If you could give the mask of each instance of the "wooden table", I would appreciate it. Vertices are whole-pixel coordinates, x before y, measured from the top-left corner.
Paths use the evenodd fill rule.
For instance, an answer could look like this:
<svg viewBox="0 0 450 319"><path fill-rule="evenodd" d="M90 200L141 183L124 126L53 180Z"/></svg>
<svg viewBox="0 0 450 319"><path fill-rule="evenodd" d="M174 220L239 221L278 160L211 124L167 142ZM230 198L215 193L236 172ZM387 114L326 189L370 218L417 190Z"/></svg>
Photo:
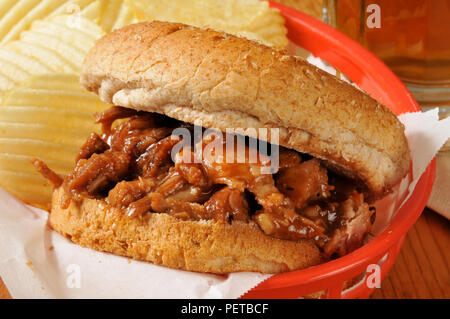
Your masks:
<svg viewBox="0 0 450 319"><path fill-rule="evenodd" d="M407 298L450 298L450 251L449 247L450 241L450 221L439 215L431 210L426 208L418 220L408 233L400 253L393 267L385 279L383 280L381 289L376 289L370 298L379 299L386 298L390 299Z"/></svg>
<svg viewBox="0 0 450 319"><path fill-rule="evenodd" d="M371 298L378 299L389 298L450 298L450 251L449 247L450 241L450 221L447 220L429 209L425 209L422 215L413 227L408 233L405 242L393 268L391 270L387 277L383 280L381 289L376 289ZM0 278L0 299L11 298L7 289Z"/></svg>

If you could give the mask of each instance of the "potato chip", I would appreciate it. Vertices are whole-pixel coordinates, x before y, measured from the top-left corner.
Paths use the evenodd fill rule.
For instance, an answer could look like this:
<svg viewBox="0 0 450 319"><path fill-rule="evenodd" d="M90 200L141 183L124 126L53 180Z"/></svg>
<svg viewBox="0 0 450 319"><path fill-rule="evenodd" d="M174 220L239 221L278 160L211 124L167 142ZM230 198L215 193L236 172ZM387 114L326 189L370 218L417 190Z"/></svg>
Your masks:
<svg viewBox="0 0 450 319"><path fill-rule="evenodd" d="M4 84L6 89L12 88L15 84L25 80L28 78L28 73L24 70L18 66L7 61L3 60L0 59L0 68L2 75L4 78Z"/></svg>
<svg viewBox="0 0 450 319"><path fill-rule="evenodd" d="M106 33L95 23L84 17L80 15L60 15L56 16L46 19L46 20L54 22L60 26L64 26L88 35L93 39L97 39ZM40 30L40 27L36 26L38 27L32 29ZM71 40L76 40L75 38Z"/></svg>
<svg viewBox="0 0 450 319"><path fill-rule="evenodd" d="M132 10L124 4L124 0L19 0L1 0L0 5L0 42L2 46L0 50L0 92L11 89L16 85L32 75L52 73L69 73L78 74L85 56L97 39L105 33L136 21Z"/></svg>
<svg viewBox="0 0 450 319"><path fill-rule="evenodd" d="M21 33L20 40L12 41L6 44L0 51L0 91L9 90L32 75L52 73L59 73L78 74L81 68L85 56L95 43L96 40L102 36L104 32L99 26L85 18L80 16L68 15L61 15L48 18L47 20L37 20L31 25L31 29Z"/></svg>
<svg viewBox="0 0 450 319"><path fill-rule="evenodd" d="M98 0L66 0L61 6L51 12L48 16L49 17L58 16L56 15L75 14L79 14L96 2Z"/></svg>
<svg viewBox="0 0 450 319"><path fill-rule="evenodd" d="M28 73L35 74L44 74L50 72L50 69L46 66L38 61L25 55L23 55L13 51L5 49L0 49L0 59L6 61L13 62L17 65L22 66L22 68L27 70Z"/></svg>
<svg viewBox="0 0 450 319"><path fill-rule="evenodd" d="M0 108L0 185L19 198L24 201L41 207L48 205L51 197L51 188L49 184L34 168L30 162L31 158L39 158L59 174L69 174L73 168L79 149L91 132L100 132L100 126L93 123L93 112L100 112L110 106L103 102L94 94L86 91L80 87L78 76L66 74L50 74L46 75L34 76L18 87L5 93Z"/></svg>
<svg viewBox="0 0 450 319"><path fill-rule="evenodd" d="M13 87L14 87L14 81L11 79L1 74L0 75L0 88L1 88L5 90L9 89ZM0 95L2 92L3 91L0 91Z"/></svg>
<svg viewBox="0 0 450 319"><path fill-rule="evenodd" d="M60 57L69 67L63 71L70 72L76 72L83 63L86 52L80 49L75 45L64 40L55 36L42 33L38 31L24 31L21 35L21 43L32 44L36 46L39 46L45 43L46 49L51 51L60 53Z"/></svg>
<svg viewBox="0 0 450 319"><path fill-rule="evenodd" d="M74 13L98 24L105 32L109 32L116 29L123 27L123 26L137 22L137 20L134 15L133 11L125 4L124 0L96 0L86 6L78 12Z"/></svg>
<svg viewBox="0 0 450 319"><path fill-rule="evenodd" d="M99 0L100 5L101 9L101 16L99 24L107 33L111 31L132 23L136 21L133 12L130 7L126 5L124 0L110 0L106 1L104 0Z"/></svg>
<svg viewBox="0 0 450 319"><path fill-rule="evenodd" d="M135 16L134 12L130 9L130 7L125 4L125 1L122 1L122 4L119 12L115 19L114 23L112 25L111 31L114 30L119 29L127 25L139 22Z"/></svg>
<svg viewBox="0 0 450 319"><path fill-rule="evenodd" d="M19 38L21 32L28 29L33 21L45 18L52 15L59 14L70 14L77 13L96 0L12 0L2 0L0 6L0 45Z"/></svg>
<svg viewBox="0 0 450 319"><path fill-rule="evenodd" d="M251 25L247 26L245 30L241 31L241 35L245 33L256 34L261 38L263 42L268 43L276 47L282 47L286 46L288 41L286 37L287 31L284 27L284 20L283 18L276 9L270 8L270 13L261 15L254 20ZM280 34L280 30L273 26L283 26L284 31L282 33L282 37Z"/></svg>
<svg viewBox="0 0 450 319"><path fill-rule="evenodd" d="M104 1L102 0L96 0L81 10L78 14L83 17L99 25L102 13L101 12L101 1Z"/></svg>
<svg viewBox="0 0 450 319"><path fill-rule="evenodd" d="M152 20L159 20L173 22L179 22L201 27L207 27L237 35L244 36L253 40L257 40L265 44L277 47L283 47L287 45L288 41L286 37L287 31L284 25L284 20L276 9L270 9L267 1L251 0L171 0L167 1L153 0L126 0L126 4L132 8L139 21Z"/></svg>

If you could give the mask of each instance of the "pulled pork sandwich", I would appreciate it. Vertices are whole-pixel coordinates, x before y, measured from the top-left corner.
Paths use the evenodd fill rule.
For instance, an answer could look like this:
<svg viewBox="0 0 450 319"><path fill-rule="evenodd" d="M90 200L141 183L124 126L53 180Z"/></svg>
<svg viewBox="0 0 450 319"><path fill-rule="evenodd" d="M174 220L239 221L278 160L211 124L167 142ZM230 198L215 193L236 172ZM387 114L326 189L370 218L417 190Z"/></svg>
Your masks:
<svg viewBox="0 0 450 319"><path fill-rule="evenodd" d="M307 63L302 59L248 40L222 33L179 24L154 21L129 26L102 37L87 56L80 81L85 88L98 94L103 101L117 105L95 116L103 128L103 135L92 134L81 148L74 171L63 178L54 173L37 159L34 166L55 185L49 223L58 232L83 246L179 269L216 273L247 271L275 273L301 269L350 252L360 247L375 218L374 200L387 194L409 172L410 158L403 127L394 114L364 93ZM187 162L173 149L182 138L173 131L178 128L195 131L196 125L225 132L229 128L279 128L279 169L270 174L262 172L268 161L221 162L202 155L198 161ZM250 140L269 140L267 136L249 133L257 130L244 130L246 151L252 148ZM205 147L208 137L190 143L191 150ZM221 148L227 138L213 138Z"/></svg>

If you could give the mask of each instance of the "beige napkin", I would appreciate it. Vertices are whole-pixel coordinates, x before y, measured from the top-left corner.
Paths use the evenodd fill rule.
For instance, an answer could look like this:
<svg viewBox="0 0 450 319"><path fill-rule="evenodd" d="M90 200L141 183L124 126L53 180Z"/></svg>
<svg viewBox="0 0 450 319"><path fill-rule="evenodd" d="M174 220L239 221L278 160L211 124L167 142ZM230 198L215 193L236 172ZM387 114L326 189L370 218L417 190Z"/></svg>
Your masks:
<svg viewBox="0 0 450 319"><path fill-rule="evenodd" d="M450 219L450 151L445 152L437 155L436 176L431 195L428 201L427 206L442 215L448 219Z"/></svg>

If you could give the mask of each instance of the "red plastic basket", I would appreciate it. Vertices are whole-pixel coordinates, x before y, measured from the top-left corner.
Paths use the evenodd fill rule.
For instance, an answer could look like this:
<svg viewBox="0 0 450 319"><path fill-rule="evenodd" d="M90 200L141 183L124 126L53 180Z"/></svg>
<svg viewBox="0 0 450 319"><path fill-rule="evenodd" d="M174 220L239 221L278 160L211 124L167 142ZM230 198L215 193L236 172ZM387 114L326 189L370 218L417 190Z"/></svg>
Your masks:
<svg viewBox="0 0 450 319"><path fill-rule="evenodd" d="M407 232L419 217L425 206L433 185L435 174L435 160L433 160L421 177L413 193L409 199L396 214L388 228L370 242L352 253L324 264L297 271L275 275L257 286L245 294L242 298L297 298L323 291L320 298L367 298L375 288L369 288L364 279L358 284L347 290L343 290L345 282L365 273L369 264L379 264L381 271L381 278L384 278L393 265L402 245ZM376 57L357 43L335 29L307 15L285 6L272 2L271 6L279 9L286 21L289 39L294 43L326 61L338 69L373 97L390 108L397 115L407 112L421 111L417 103L399 79Z"/></svg>

